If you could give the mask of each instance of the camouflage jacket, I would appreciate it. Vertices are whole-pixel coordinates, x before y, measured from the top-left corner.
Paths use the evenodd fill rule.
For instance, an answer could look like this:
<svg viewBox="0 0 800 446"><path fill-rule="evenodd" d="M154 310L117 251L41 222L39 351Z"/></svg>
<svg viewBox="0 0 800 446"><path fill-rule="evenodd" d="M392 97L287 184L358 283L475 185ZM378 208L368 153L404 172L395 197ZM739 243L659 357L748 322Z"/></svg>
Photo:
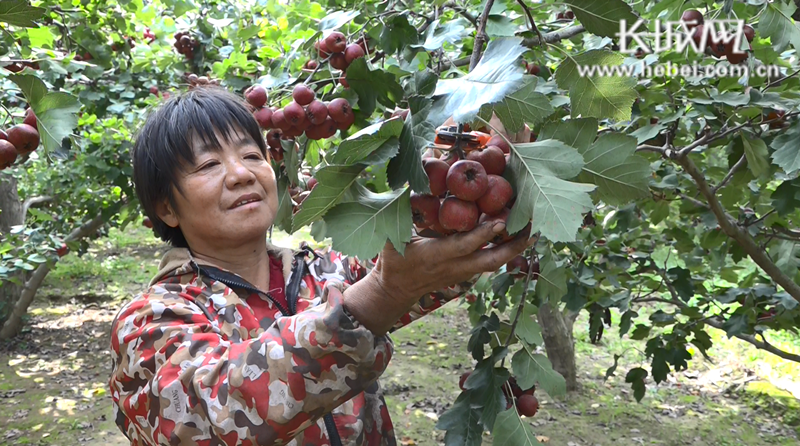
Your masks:
<svg viewBox="0 0 800 446"><path fill-rule="evenodd" d="M169 445L193 446L342 445L375 446L396 444L391 420L377 378L385 371L393 352L389 336L375 336L345 311L342 294L349 285L365 276L369 265L332 251L292 250L270 246L270 291L260 291L233 273L197 263L187 249L172 249L165 255L149 289L124 305L113 321L111 335L112 373L110 386L116 423L134 446ZM392 329L398 329L460 295L470 284L462 284L424 296Z"/></svg>

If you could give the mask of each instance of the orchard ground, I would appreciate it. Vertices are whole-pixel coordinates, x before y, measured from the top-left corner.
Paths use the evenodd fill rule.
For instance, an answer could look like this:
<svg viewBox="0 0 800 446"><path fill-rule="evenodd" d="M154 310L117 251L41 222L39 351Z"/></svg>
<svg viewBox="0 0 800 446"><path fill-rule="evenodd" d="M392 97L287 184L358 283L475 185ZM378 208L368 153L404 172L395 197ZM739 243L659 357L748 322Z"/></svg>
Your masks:
<svg viewBox="0 0 800 446"><path fill-rule="evenodd" d="M677 374L659 387L648 379L648 392L640 404L635 402L623 374L632 366L648 366L643 358L644 342L618 338L618 314L614 313L614 328L606 331L598 347L588 341L588 318L584 312L575 324L576 349L581 391L559 402L537 391L542 406L536 417L528 418L540 442L556 445L784 445L797 444L800 421L800 366L759 351L744 342L726 339L724 333L712 329L715 343L711 352L712 362L701 359L690 362L691 369ZM114 425L107 387L109 364L107 349L110 323L120 304L147 283L154 273L165 247L138 223L95 242L85 256L67 255L47 278L46 286L40 291L24 333L0 348L0 445L66 445L109 446L126 445L125 439ZM458 395L458 377L473 366L465 346L470 328L464 301L453 303L393 335L397 351L382 381L401 445L440 445L445 432L434 430L435 421ZM800 352L800 337L767 336L772 343L795 353ZM306 231L291 236L276 232L274 242L283 246L296 246L300 239L312 240ZM613 355L625 353L615 376L604 382L605 371L613 362ZM640 310L642 320L659 307L654 306Z"/></svg>

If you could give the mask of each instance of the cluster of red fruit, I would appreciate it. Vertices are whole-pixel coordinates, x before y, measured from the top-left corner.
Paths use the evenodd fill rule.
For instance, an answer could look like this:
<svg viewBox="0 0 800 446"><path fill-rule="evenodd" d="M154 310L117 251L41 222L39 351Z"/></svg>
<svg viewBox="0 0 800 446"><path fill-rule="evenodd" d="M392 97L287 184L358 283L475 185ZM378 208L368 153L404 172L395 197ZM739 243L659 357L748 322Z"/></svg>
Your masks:
<svg viewBox="0 0 800 446"><path fill-rule="evenodd" d="M194 55L194 51L199 47L199 43L197 39L190 36L188 32L179 32L174 35L175 41L174 46L178 52L178 53L184 55L188 59L193 59Z"/></svg>
<svg viewBox="0 0 800 446"><path fill-rule="evenodd" d="M187 81L189 84L189 88L190 90L197 87L211 85L220 86L220 80L207 77L208 76L199 76L193 73L188 73L186 76Z"/></svg>
<svg viewBox="0 0 800 446"><path fill-rule="evenodd" d="M714 30L705 28L704 23L704 17L702 13L696 10L686 10L682 15L681 20L686 23L687 29L692 30L692 38L698 46L701 44L704 35L707 34L706 41L710 44L710 48L713 54L720 58L726 58L732 64L738 64L744 61L748 58L748 53L744 52L738 55L738 48L734 48L734 40L724 43L721 33L713 34ZM743 33L748 42L752 42L755 36L755 31L753 27L749 25L744 25Z"/></svg>
<svg viewBox="0 0 800 446"><path fill-rule="evenodd" d="M368 51L368 43L363 37L356 42L348 44L346 36L342 33L337 31L330 34L323 39L316 42L314 46L321 60L328 58L329 65L334 69L345 71L353 61L366 55ZM317 60L308 60L303 68L310 70L315 70L318 66ZM344 77L338 80L346 89L349 85Z"/></svg>
<svg viewBox="0 0 800 446"><path fill-rule="evenodd" d="M290 189L289 193L292 200L293 214L299 210L299 207L308 196L318 183L317 180L309 175L304 176L305 182L305 189L301 187L293 185Z"/></svg>
<svg viewBox="0 0 800 446"><path fill-rule="evenodd" d="M485 221L507 221L510 211L507 205L513 204L513 187L503 176L508 161L509 145L502 136L496 135L489 138L484 147L466 152L466 159L460 159L456 151L444 154L441 159L427 158L422 161L430 183L430 194L421 194L413 193L410 198L414 224L423 236L426 229L444 235L470 231ZM492 241L497 244L510 240L513 236L504 231Z"/></svg>
<svg viewBox="0 0 800 446"><path fill-rule="evenodd" d="M527 73L531 75L539 75L541 68L538 64L530 63L526 61L524 61L524 65Z"/></svg>
<svg viewBox="0 0 800 446"><path fill-rule="evenodd" d="M786 113L784 110L774 110L767 113L763 120L765 121L769 121L769 128L774 129L781 129L787 127L791 125L784 117Z"/></svg>
<svg viewBox="0 0 800 446"><path fill-rule="evenodd" d="M14 73L22 71L25 67L29 67L36 70L40 70L40 66L38 62L30 61L23 61L17 63L17 62L6 65L4 68Z"/></svg>
<svg viewBox="0 0 800 446"><path fill-rule="evenodd" d="M574 17L574 12L570 10L566 10L568 11L557 13L556 18L556 20L573 20L575 16Z"/></svg>
<svg viewBox="0 0 800 446"><path fill-rule="evenodd" d="M333 137L338 130L345 130L352 126L355 121L355 117L348 101L342 98L334 99L327 104L317 99L314 91L304 84L299 84L293 89L292 96L293 101L283 108L271 107L265 107L268 100L267 90L261 85L255 85L247 89L244 94L248 103L255 108L253 115L261 128L268 130L267 137L267 144L275 151L271 154L280 162L283 156L280 142L281 138L288 139L298 137L304 133L309 139L316 140L324 139Z"/></svg>
<svg viewBox="0 0 800 446"><path fill-rule="evenodd" d="M519 414L528 417L532 417L538 412L539 404L538 400L534 395L536 388L535 386L528 389L524 390L518 385L515 377L511 376L502 386L502 391L504 394L507 402L506 409L510 408L514 404L511 400L516 399L516 406ZM464 384L472 372L466 372L459 378L459 386L461 390L465 390Z"/></svg>
<svg viewBox="0 0 800 446"><path fill-rule="evenodd" d="M32 152L38 148L40 141L40 137L37 125L37 119L32 109L29 108L22 124L17 124L6 131L0 130L0 170L4 169L11 166L15 162L18 155L26 155Z"/></svg>

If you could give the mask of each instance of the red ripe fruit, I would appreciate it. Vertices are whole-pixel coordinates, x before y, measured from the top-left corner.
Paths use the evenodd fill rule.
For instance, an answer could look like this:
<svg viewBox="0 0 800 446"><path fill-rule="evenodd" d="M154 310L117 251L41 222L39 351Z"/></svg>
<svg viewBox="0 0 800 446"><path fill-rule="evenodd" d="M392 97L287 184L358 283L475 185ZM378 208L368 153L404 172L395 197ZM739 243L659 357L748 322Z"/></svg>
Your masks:
<svg viewBox="0 0 800 446"><path fill-rule="evenodd" d="M159 96L159 91L157 87L156 86L152 86L149 88L149 92L154 95L157 96Z"/></svg>
<svg viewBox="0 0 800 446"><path fill-rule="evenodd" d="M496 146L488 146L481 150L476 150L470 151L467 155L467 160L477 161L483 166L487 174L492 175L502 175L506 166L505 156L500 148Z"/></svg>
<svg viewBox="0 0 800 446"><path fill-rule="evenodd" d="M439 216L440 202L438 197L432 195L411 193L410 200L412 211L412 217L414 224L421 228L426 228L431 226L439 220Z"/></svg>
<svg viewBox="0 0 800 446"><path fill-rule="evenodd" d="M406 120L409 113L409 109L400 109L395 111L394 111L391 116L393 118L399 116L404 121Z"/></svg>
<svg viewBox="0 0 800 446"><path fill-rule="evenodd" d="M695 43L698 48L702 48L701 46L702 42L702 38L706 31L704 25L699 25L694 28L692 35L692 39ZM708 45L712 43L710 37L709 37L706 44Z"/></svg>
<svg viewBox="0 0 800 446"><path fill-rule="evenodd" d="M37 119L35 114L32 108L27 108L26 113L23 123L29 125L34 128L37 128Z"/></svg>
<svg viewBox="0 0 800 446"><path fill-rule="evenodd" d="M188 35L184 35L180 37L179 42L182 47L190 47L192 42L190 37Z"/></svg>
<svg viewBox="0 0 800 446"><path fill-rule="evenodd" d="M323 59L328 57L329 56L331 51L328 49L324 41L323 39L323 41L319 41L314 44L315 48L318 52L319 57Z"/></svg>
<svg viewBox="0 0 800 446"><path fill-rule="evenodd" d="M508 181L500 175L488 175L488 186L487 190L476 202L480 211L489 215L494 215L502 211L513 196L513 189Z"/></svg>
<svg viewBox="0 0 800 446"><path fill-rule="evenodd" d="M339 80L340 85L342 85L346 89L350 87L345 77L340 77Z"/></svg>
<svg viewBox="0 0 800 446"><path fill-rule="evenodd" d="M459 155L454 151L444 153L440 159L442 160L450 166L452 166L455 162L460 160L461 159Z"/></svg>
<svg viewBox="0 0 800 446"><path fill-rule="evenodd" d="M8 141L14 145L18 153L22 155L32 152L38 148L40 140L40 136L36 128L24 123L13 126L7 131Z"/></svg>
<svg viewBox="0 0 800 446"><path fill-rule="evenodd" d="M683 12L681 17L681 21L685 22L688 29L690 30L704 23L704 18L702 13L696 10L691 9Z"/></svg>
<svg viewBox="0 0 800 446"><path fill-rule="evenodd" d="M328 110L324 103L318 100L314 100L307 105L305 110L307 119L312 125L319 125L323 123L328 116Z"/></svg>
<svg viewBox="0 0 800 446"><path fill-rule="evenodd" d="M260 85L254 85L249 88L245 93L245 97L248 103L254 107L258 108L263 107L266 103L268 98L266 89Z"/></svg>
<svg viewBox="0 0 800 446"><path fill-rule="evenodd" d="M510 145L502 136L498 135L493 135L486 144L486 146L496 146L500 148L504 154L510 153Z"/></svg>
<svg viewBox="0 0 800 446"><path fill-rule="evenodd" d="M291 124L286 120L285 113L283 109L278 110L273 112L271 119L272 123L272 128L277 128L285 131L291 127Z"/></svg>
<svg viewBox="0 0 800 446"><path fill-rule="evenodd" d="M318 183L317 179L312 177L307 182L307 190L309 190L309 191L314 189Z"/></svg>
<svg viewBox="0 0 800 446"><path fill-rule="evenodd" d="M498 214L492 215L482 214L479 220L478 224L481 225L488 221L496 222L500 221L507 224L508 217L510 214L510 210L507 208L503 208ZM515 237L508 233L507 229L504 229L501 233L496 235L491 241L493 244L498 245L505 243L513 239Z"/></svg>
<svg viewBox="0 0 800 446"><path fill-rule="evenodd" d="M0 140L8 140L8 136L6 132L2 130L0 130Z"/></svg>
<svg viewBox="0 0 800 446"><path fill-rule="evenodd" d="M470 303L474 303L477 299L477 297L475 294L469 293L465 295L465 298L466 302Z"/></svg>
<svg viewBox="0 0 800 446"><path fill-rule="evenodd" d="M66 255L68 253L69 249L67 245L62 243L62 244L56 251L56 255L57 253L58 257L62 257Z"/></svg>
<svg viewBox="0 0 800 446"><path fill-rule="evenodd" d="M306 69L313 70L317 69L318 65L318 62L315 60L308 60L305 65L304 68Z"/></svg>
<svg viewBox="0 0 800 446"><path fill-rule="evenodd" d="M517 407L520 414L527 417L532 417L538 412L539 404L538 400L535 396L531 395L523 395L517 399Z"/></svg>
<svg viewBox="0 0 800 446"><path fill-rule="evenodd" d="M346 38L344 34L340 32L336 31L328 35L324 40L325 46L333 53L341 53L345 51L347 44Z"/></svg>
<svg viewBox="0 0 800 446"><path fill-rule="evenodd" d="M305 111L301 105L296 102L292 102L286 106L283 110L285 119L291 126L300 128L306 119Z"/></svg>
<svg viewBox="0 0 800 446"><path fill-rule="evenodd" d="M529 64L527 68L527 72L532 75L538 75L540 72L540 66L535 64Z"/></svg>
<svg viewBox="0 0 800 446"><path fill-rule="evenodd" d="M753 27L749 25L745 25L743 28L743 32L748 42L752 42L754 39L755 35L755 31Z"/></svg>
<svg viewBox="0 0 800 446"><path fill-rule="evenodd" d="M459 387L461 390L465 390L464 386L465 382L469 377L471 374L471 372L466 372L462 374L459 379Z"/></svg>
<svg viewBox="0 0 800 446"><path fill-rule="evenodd" d="M513 277L518 278L522 278L526 276L529 268L529 264L527 259L524 256L518 255L508 262L506 266L508 273L512 274ZM518 270L517 274L513 272Z"/></svg>
<svg viewBox="0 0 800 446"><path fill-rule="evenodd" d="M143 222L143 226L149 228L153 229L153 224L150 218L148 217L144 217Z"/></svg>
<svg viewBox="0 0 800 446"><path fill-rule="evenodd" d="M0 170L11 166L15 161L17 157L18 153L14 145L9 141L0 139Z"/></svg>
<svg viewBox="0 0 800 446"><path fill-rule="evenodd" d="M447 189L456 197L462 200L473 202L485 194L489 186L487 174L485 170L481 164L475 161L465 160L460 160L453 164L448 171L446 179ZM477 214L475 219L477 223Z"/></svg>
<svg viewBox="0 0 800 446"><path fill-rule="evenodd" d="M306 85L304 84L300 84L295 86L293 90L292 96L295 102L300 105L303 106L310 104L311 102L315 100L315 92Z"/></svg>
<svg viewBox="0 0 800 446"><path fill-rule="evenodd" d="M270 148L269 151L270 156L273 160L277 162L281 162L282 161L284 157L284 153L282 148Z"/></svg>
<svg viewBox="0 0 800 446"><path fill-rule="evenodd" d="M353 113L352 113L345 115L345 119L339 122L337 122L337 128L340 130L346 130L350 128L354 123L355 121L355 117Z"/></svg>
<svg viewBox="0 0 800 446"><path fill-rule="evenodd" d="M322 125L311 125L305 132L306 138L313 140L319 140L323 139L322 129Z"/></svg>
<svg viewBox="0 0 800 446"><path fill-rule="evenodd" d="M257 110L253 115L259 125L263 129L270 129L272 126L272 122L271 118L273 113L271 109L264 107Z"/></svg>
<svg viewBox="0 0 800 446"><path fill-rule="evenodd" d="M345 59L347 64L351 64L354 60L365 56L365 52L363 48L359 45L354 43L347 46L344 52Z"/></svg>
<svg viewBox="0 0 800 446"><path fill-rule="evenodd" d="M336 133L338 129L338 123L331 118L331 116L328 116L323 123L324 124L319 125L322 139L332 138Z"/></svg>
<svg viewBox="0 0 800 446"><path fill-rule="evenodd" d="M477 226L479 215L480 214L476 204L471 201L465 201L450 195L442 201L439 213L439 222L444 229L460 232L469 232Z"/></svg>
<svg viewBox="0 0 800 446"><path fill-rule="evenodd" d="M327 107L330 118L334 121L338 123L342 123L350 121L350 116L353 116L352 108L347 100L343 98L337 98L330 102Z"/></svg>
<svg viewBox="0 0 800 446"><path fill-rule="evenodd" d="M345 53L335 53L330 56L329 63L331 67L338 70L342 70L342 71L346 70L349 65L344 54Z"/></svg>
<svg viewBox="0 0 800 446"><path fill-rule="evenodd" d="M270 148L275 149L281 149L281 145L280 140L283 132L280 129L274 128L268 132L266 140Z"/></svg>
<svg viewBox="0 0 800 446"><path fill-rule="evenodd" d="M570 20L574 19L575 16L573 11L569 10L565 12L565 18L569 19Z"/></svg>
<svg viewBox="0 0 800 446"><path fill-rule="evenodd" d="M562 12L558 12L556 16L556 20L561 20L566 19L566 15Z"/></svg>
<svg viewBox="0 0 800 446"><path fill-rule="evenodd" d="M429 158L424 160L423 161L423 167L429 179L431 195L438 196L444 194L447 190L446 180L448 171L449 171L450 167L447 163L441 160L433 158Z"/></svg>

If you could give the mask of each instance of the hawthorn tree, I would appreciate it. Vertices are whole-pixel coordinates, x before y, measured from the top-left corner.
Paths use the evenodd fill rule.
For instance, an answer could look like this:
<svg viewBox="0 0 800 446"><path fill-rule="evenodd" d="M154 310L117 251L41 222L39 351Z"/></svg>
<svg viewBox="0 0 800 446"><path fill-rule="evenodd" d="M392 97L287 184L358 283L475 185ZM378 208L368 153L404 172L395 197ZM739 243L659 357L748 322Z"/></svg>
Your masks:
<svg viewBox="0 0 800 446"><path fill-rule="evenodd" d="M538 387L554 397L577 388L572 331L576 315L589 311L590 339L599 342L615 308L622 336L645 341L649 370L637 366L624 373L639 401L647 384L687 368L694 349L704 355L712 344L709 327L795 362L800 358L768 343L767 331L795 330L800 320L800 230L797 226L800 198L800 139L797 50L800 42L794 2L569 0L565 1L307 2L125 1L37 2L10 0L0 4L3 50L0 59L5 129L24 121L28 105L36 115L41 147L19 156L0 175L0 284L0 338L16 334L39 285L65 248L80 253L88 238L138 218L138 206L130 183L129 146L148 109L173 92L216 83L246 97L265 133L281 187L277 227L290 233L309 225L316 240L330 239L334 249L366 259L376 257L388 239L400 253L413 236L446 236L486 218L506 218L508 237L524 229L539 239L533 249L498 272L482 276L466 298L473 327L468 344L476 368L462 379L462 393L438 422L448 444L477 445L484 431L492 431L498 444L534 444L532 432L519 416L536 414L532 392ZM652 37L634 53L621 52L620 22L641 19L650 31L684 17L703 18L706 26L677 27L676 32L710 40L705 51L671 48L654 53ZM639 75L639 70L667 63L726 69L748 67L744 75ZM711 20L744 20L750 27L740 48L716 39ZM586 66L637 67L630 75L580 75ZM464 179L480 191L473 194L440 175L459 163ZM510 135L533 133L528 142L494 135L501 130ZM756 76L759 66L778 67L769 77ZM489 144L505 152L502 162L486 148ZM483 198L491 188L500 208ZM654 301L664 306L654 312L646 307Z"/></svg>

